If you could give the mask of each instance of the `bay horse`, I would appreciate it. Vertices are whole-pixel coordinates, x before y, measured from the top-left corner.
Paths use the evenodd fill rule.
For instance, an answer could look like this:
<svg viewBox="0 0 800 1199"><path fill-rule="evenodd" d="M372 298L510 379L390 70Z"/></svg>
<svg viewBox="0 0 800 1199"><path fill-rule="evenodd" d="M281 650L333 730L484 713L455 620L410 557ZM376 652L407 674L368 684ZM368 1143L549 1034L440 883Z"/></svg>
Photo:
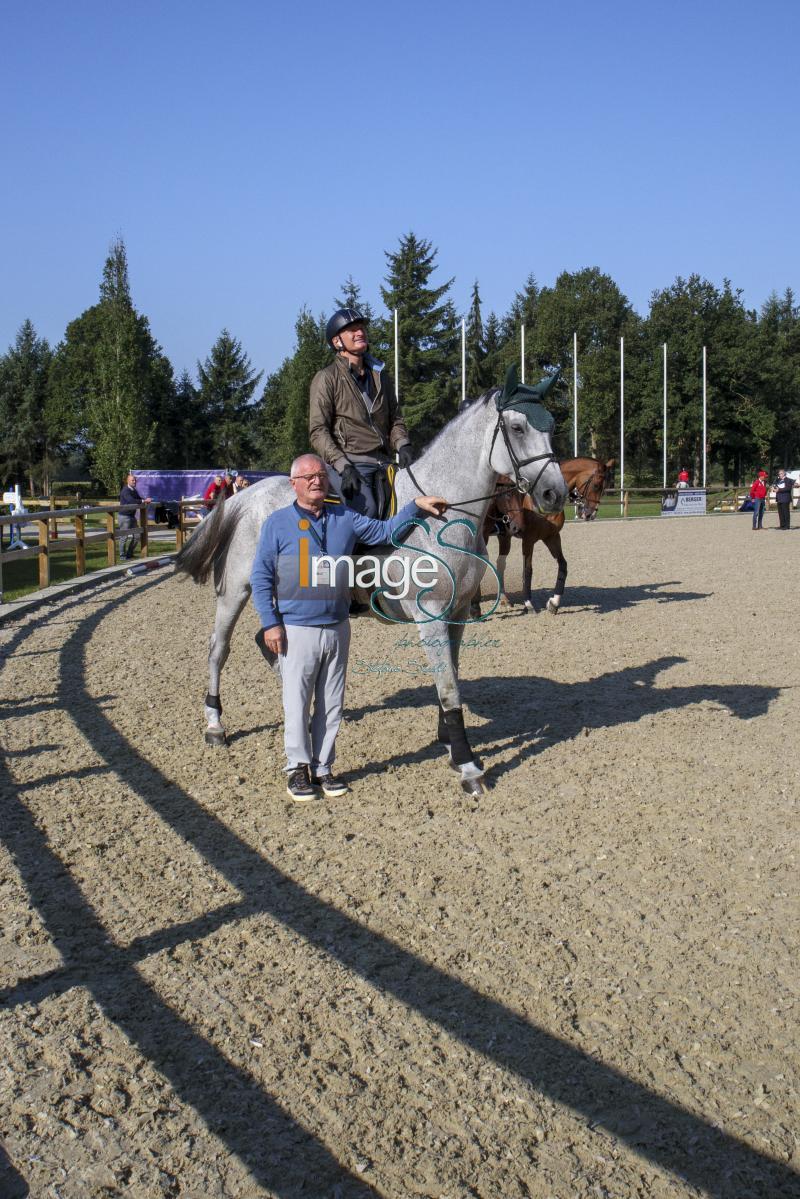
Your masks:
<svg viewBox="0 0 800 1199"><path fill-rule="evenodd" d="M511 603L505 590L504 575L512 537L521 537L523 558L523 604L529 612L536 612L531 593L533 548L541 540L557 563L558 571L554 592L547 602L545 610L554 615L558 615L567 577L567 563L563 553L560 534L565 522L564 512L547 514L537 511L530 497L506 488L498 492L486 515L484 522L484 537L487 543L490 535L497 535L499 544L496 567L501 587L501 603L506 606ZM577 513L582 520L594 520L615 463L614 458L605 462L592 458L582 457L560 461L560 466L571 499L576 505ZM476 616L480 611L480 600L477 594L470 611ZM507 479L500 479L499 484L508 483Z"/></svg>
<svg viewBox="0 0 800 1199"><path fill-rule="evenodd" d="M379 590L370 602L374 612L393 622L416 623L437 689L439 710L438 739L449 746L450 763L460 772L462 789L473 795L482 793L483 768L475 760L465 731L458 679L459 650L472 599L488 564L482 534L485 515L495 495L499 475L513 480L518 489L530 492L540 512L561 512L567 497L567 487L552 450L552 417L538 401L545 397L555 379L544 380L535 388L520 387L513 369L503 390L494 387L448 423L410 468L396 472L397 510L419 494L444 494L451 502L452 520L415 519L410 533L395 549L409 568L422 552L435 559L435 581L423 587L412 587L406 598L390 598ZM272 511L289 506L295 498L288 477L267 478L215 506L212 515L199 526L176 559L176 569L203 584L213 572L217 597L215 626L209 641L209 684L205 702L206 742L216 745L226 744L221 720L220 676L228 656L232 632L250 594L250 574L261 527Z"/></svg>

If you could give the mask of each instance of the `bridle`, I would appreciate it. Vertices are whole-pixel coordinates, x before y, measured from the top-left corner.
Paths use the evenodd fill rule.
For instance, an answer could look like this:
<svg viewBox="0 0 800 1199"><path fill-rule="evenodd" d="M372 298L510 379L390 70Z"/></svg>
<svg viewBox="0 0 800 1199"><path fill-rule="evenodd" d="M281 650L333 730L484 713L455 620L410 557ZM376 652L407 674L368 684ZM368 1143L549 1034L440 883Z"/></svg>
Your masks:
<svg viewBox="0 0 800 1199"><path fill-rule="evenodd" d="M573 486L570 490L568 496L569 500L575 504L581 514L590 505L589 492L597 471L596 467L588 476L582 487ZM595 510L598 507L605 489L605 476L603 482L599 489L599 494L595 503Z"/></svg>
<svg viewBox="0 0 800 1199"><path fill-rule="evenodd" d="M498 435L501 432L514 472L514 482L502 486L487 495L472 497L448 505L448 510L465 511L473 517L477 514L468 510L465 505L489 499L516 491L523 495L532 493L548 465L557 461L552 451L522 459L518 458L511 443L505 423L502 410L498 410L498 414L493 433L489 456L490 461ZM531 484L520 475L521 468L538 461L542 461L542 466ZM425 494L410 467L407 467L409 477L420 494Z"/></svg>
<svg viewBox="0 0 800 1199"><path fill-rule="evenodd" d="M536 455L523 459L518 458L511 443L504 419L504 408L499 408L489 454L490 462L498 434L501 433L514 471L514 488L522 494L532 494L548 465L557 461L553 452ZM523 467L542 460L542 465L532 483L523 479L520 472Z"/></svg>

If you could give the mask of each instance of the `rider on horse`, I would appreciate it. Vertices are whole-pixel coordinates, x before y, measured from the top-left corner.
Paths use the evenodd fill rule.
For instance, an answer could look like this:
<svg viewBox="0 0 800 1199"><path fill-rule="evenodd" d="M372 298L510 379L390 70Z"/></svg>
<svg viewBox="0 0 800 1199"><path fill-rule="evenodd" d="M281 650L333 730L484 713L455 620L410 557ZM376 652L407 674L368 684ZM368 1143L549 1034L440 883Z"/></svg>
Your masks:
<svg viewBox="0 0 800 1199"><path fill-rule="evenodd" d="M327 465L332 489L340 493L348 505L370 517L378 517L386 465L392 463L397 452L401 470L413 461L408 433L402 418L393 383L383 364L369 356L365 319L355 308L344 308L336 311L327 323L326 339L336 354L335 360L315 375L310 388L309 432L311 446Z"/></svg>

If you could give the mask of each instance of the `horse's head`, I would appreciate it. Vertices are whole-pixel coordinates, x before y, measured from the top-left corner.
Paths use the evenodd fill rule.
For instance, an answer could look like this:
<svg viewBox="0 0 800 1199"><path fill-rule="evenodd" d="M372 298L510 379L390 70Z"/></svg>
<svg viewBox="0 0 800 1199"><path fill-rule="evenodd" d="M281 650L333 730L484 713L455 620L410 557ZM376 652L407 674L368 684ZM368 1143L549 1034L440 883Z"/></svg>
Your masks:
<svg viewBox="0 0 800 1199"><path fill-rule="evenodd" d="M587 521L594 519L606 488L610 480L615 460L611 459L604 463L596 459L584 458L562 463L562 472L567 483L570 498L575 502L578 516Z"/></svg>
<svg viewBox="0 0 800 1199"><path fill-rule="evenodd" d="M505 476L500 476L497 481L499 490L494 498L490 515L499 528L503 528L512 535L516 535L522 532L524 527L524 496L514 487L513 480Z"/></svg>
<svg viewBox="0 0 800 1199"><path fill-rule="evenodd" d="M546 378L533 388L519 385L516 368L512 367L508 372L503 390L495 393L494 400L498 416L492 435L490 454L491 467L499 474L511 477L519 490L530 495L537 509L544 513L561 511L567 498L568 490L552 451L553 418L541 402L556 382L557 375Z"/></svg>

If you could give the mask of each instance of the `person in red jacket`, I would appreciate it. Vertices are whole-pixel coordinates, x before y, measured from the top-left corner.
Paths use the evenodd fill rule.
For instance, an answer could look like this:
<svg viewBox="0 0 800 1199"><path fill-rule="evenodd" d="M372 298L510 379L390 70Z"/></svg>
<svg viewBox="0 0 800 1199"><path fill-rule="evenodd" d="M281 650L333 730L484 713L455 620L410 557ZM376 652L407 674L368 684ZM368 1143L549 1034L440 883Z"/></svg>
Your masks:
<svg viewBox="0 0 800 1199"><path fill-rule="evenodd" d="M224 476L217 474L207 488L203 496L204 504L208 512L212 510L217 502L220 498L224 499L226 495Z"/></svg>
<svg viewBox="0 0 800 1199"><path fill-rule="evenodd" d="M767 493L767 485L766 481L768 477L766 470L760 470L750 489L750 497L753 502L753 519L752 526L753 530L762 530L763 526L763 518Z"/></svg>

